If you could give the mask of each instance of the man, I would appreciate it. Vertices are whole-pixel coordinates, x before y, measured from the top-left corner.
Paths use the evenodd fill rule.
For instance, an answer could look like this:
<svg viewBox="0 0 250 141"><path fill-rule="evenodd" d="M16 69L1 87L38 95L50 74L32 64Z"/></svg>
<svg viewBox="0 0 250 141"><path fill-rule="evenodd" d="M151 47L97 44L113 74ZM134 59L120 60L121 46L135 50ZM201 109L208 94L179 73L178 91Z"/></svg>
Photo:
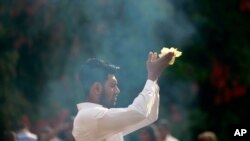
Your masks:
<svg viewBox="0 0 250 141"><path fill-rule="evenodd" d="M83 66L80 73L80 79L84 88L84 92L86 93L86 102L77 105L78 111L74 121L72 133L76 141L123 141L123 136L148 125L157 120L158 116L159 98L159 89L157 83L157 81L160 76L162 72L168 65L170 60L174 57L174 53L171 52L164 56L160 58L157 57L157 53L150 52L148 55L147 66L147 75L148 79L142 91L134 100L132 104L125 108L112 108L116 103L116 98L120 91L117 85L118 82L115 76L116 70L120 68L106 63L96 59L89 59Z"/></svg>
<svg viewBox="0 0 250 141"><path fill-rule="evenodd" d="M30 126L30 121L28 116L27 115L23 115L20 120L19 122L18 120L17 127L17 133L16 137L17 135L16 140L19 141L36 141L38 140L37 135L31 132L29 128Z"/></svg>
<svg viewBox="0 0 250 141"><path fill-rule="evenodd" d="M162 119L160 120L159 120L157 124L158 132L158 141L180 141L172 135L170 129L168 121L166 119Z"/></svg>

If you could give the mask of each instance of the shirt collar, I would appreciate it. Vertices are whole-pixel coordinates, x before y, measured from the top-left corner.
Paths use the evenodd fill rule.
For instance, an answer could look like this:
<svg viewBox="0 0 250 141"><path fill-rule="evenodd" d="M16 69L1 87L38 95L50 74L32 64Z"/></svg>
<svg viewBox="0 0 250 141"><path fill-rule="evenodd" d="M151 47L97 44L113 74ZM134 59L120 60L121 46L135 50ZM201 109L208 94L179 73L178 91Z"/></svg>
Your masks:
<svg viewBox="0 0 250 141"><path fill-rule="evenodd" d="M86 102L82 103L77 104L78 111L79 110L80 110L84 108L89 108L92 107L90 108L97 107L104 107L102 105L94 103Z"/></svg>

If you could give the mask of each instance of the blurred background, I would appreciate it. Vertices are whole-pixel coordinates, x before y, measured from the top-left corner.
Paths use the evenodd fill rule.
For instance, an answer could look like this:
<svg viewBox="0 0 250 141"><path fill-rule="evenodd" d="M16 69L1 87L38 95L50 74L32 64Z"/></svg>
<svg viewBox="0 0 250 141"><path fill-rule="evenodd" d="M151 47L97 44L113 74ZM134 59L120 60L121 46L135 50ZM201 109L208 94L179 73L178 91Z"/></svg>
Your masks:
<svg viewBox="0 0 250 141"><path fill-rule="evenodd" d="M228 128L233 124L249 124L250 101L249 97L250 75L250 0L222 0L218 1L212 0L135 0L62 0L0 0L0 126L2 130L12 129L15 122L25 115L29 120L31 132L37 133L39 128L49 124L56 126L76 114L77 110L75 105L83 100L81 87L77 75L82 63L89 57L97 57L122 67L118 79L121 92L118 98L118 107L127 107L142 89L146 79L145 63L148 51L154 51L159 53L162 47L174 47L183 52L182 56L176 59L175 64L166 70L159 81L161 92L160 118L167 118L171 126L172 134L182 141L191 141L196 140L198 133L207 130L214 131L220 140L228 140ZM127 141L131 141L130 136L125 137Z"/></svg>

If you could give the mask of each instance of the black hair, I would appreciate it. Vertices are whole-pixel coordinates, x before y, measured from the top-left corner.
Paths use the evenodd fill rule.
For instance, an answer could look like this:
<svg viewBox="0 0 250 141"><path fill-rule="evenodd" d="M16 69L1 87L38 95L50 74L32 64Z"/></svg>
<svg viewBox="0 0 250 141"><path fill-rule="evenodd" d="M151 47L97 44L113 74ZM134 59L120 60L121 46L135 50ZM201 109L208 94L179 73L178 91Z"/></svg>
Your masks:
<svg viewBox="0 0 250 141"><path fill-rule="evenodd" d="M85 96L87 96L89 92L89 90L91 86L94 82L99 82L103 84L107 79L109 74L116 74L120 68L119 67L112 64L110 64L100 59L94 58L90 58L83 64L80 70L79 77L83 87L83 91L85 94Z"/></svg>
<svg viewBox="0 0 250 141"><path fill-rule="evenodd" d="M157 125L166 129L169 129L170 127L170 125L167 119L161 119L157 121Z"/></svg>

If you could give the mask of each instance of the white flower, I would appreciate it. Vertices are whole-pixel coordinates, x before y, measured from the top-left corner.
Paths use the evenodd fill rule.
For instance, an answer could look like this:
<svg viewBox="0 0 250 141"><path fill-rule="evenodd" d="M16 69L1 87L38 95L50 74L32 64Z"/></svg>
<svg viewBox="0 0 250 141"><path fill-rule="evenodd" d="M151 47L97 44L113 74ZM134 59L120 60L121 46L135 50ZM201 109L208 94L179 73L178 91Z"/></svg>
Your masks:
<svg viewBox="0 0 250 141"><path fill-rule="evenodd" d="M175 59L175 57L180 57L182 54L183 53L179 51L175 48L171 47L170 49L166 47L163 47L160 54L159 55L160 58L166 54L170 53L168 52L173 52L174 54L173 58L172 59L169 63L169 65L172 65L174 63Z"/></svg>

